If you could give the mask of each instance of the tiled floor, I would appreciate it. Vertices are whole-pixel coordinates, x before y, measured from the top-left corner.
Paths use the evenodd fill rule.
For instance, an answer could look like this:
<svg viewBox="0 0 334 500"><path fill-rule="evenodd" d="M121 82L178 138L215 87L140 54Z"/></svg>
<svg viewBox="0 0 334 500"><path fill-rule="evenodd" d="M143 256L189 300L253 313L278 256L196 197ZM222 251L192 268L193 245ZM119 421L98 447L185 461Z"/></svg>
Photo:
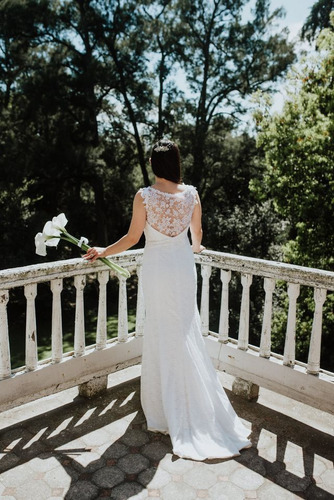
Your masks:
<svg viewBox="0 0 334 500"><path fill-rule="evenodd" d="M180 459L172 453L169 437L147 431L139 400L139 366L128 370L110 377L110 387L103 396L88 400L77 396L77 389L72 389L0 414L0 499L5 500L43 500L50 499L86 500L100 498L111 498L117 500L156 498L167 500L189 500L198 498L224 500L260 499L279 500L304 498L312 500L323 499L334 499L334 416L324 413L261 389L258 402L250 403L234 396L229 390L231 379L222 373L222 381L235 409L252 432L253 448L243 451L239 457L228 460L213 460L202 462ZM130 380L118 385L123 377Z"/></svg>

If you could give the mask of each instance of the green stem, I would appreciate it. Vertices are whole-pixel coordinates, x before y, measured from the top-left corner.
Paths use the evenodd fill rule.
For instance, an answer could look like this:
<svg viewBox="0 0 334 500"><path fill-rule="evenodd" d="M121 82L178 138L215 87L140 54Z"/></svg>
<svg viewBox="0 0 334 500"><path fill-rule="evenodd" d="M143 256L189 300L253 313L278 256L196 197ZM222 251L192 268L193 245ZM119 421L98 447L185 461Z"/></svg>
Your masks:
<svg viewBox="0 0 334 500"><path fill-rule="evenodd" d="M102 262L125 278L129 278L130 276L130 272L109 259L104 257L99 257L99 258ZM79 240L71 235L65 230L63 229L61 233L60 238L73 244L77 246L78 246ZM91 247L84 243L82 243L80 247L78 247L87 252Z"/></svg>

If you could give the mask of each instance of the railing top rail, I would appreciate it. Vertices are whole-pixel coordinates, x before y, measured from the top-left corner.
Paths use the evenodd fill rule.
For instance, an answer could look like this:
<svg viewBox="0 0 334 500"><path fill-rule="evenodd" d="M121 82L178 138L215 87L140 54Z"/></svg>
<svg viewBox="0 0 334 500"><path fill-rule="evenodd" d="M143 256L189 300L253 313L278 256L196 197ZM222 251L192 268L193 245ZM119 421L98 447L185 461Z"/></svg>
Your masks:
<svg viewBox="0 0 334 500"><path fill-rule="evenodd" d="M334 272L289 264L276 261L272 261L208 250L204 250L201 254L197 254L195 258L198 263L205 264L222 269L236 271L242 273L278 279L292 283L297 283L308 286L324 288L328 290L334 290Z"/></svg>
<svg viewBox="0 0 334 500"><path fill-rule="evenodd" d="M49 281L56 278L64 278L80 274L86 274L95 273L103 269L108 269L113 276L117 274L99 260L94 263L90 263L80 258L74 259L70 259L38 264L27 266L8 269L0 271L0 289L22 286L28 283L36 283ZM143 250L131 250L119 255L112 256L112 260L124 267L129 268L134 267L140 262Z"/></svg>
<svg viewBox="0 0 334 500"><path fill-rule="evenodd" d="M324 288L328 290L334 290L334 272L261 259L208 250L204 250L201 254L196 254L195 259L197 263L228 270L265 277L268 277L308 286ZM4 289L21 286L27 283L34 283L49 281L55 278L64 278L80 274L86 274L95 273L103 269L109 269L102 263L98 261L93 264L84 261L80 258L58 261L8 269L0 271L0 289ZM128 251L112 257L114 261L126 268L136 267L141 262L143 249ZM110 273L116 275L111 269Z"/></svg>

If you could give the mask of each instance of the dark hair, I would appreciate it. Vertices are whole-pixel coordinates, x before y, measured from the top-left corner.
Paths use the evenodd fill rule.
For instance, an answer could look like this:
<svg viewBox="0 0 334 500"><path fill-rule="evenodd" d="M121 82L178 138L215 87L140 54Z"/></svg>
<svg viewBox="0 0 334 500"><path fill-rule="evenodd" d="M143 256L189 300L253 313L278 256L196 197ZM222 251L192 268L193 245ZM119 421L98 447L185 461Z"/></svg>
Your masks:
<svg viewBox="0 0 334 500"><path fill-rule="evenodd" d="M161 139L155 144L152 149L151 160L151 164L153 172L157 177L163 178L176 183L181 183L181 166L180 155L178 147L173 141Z"/></svg>

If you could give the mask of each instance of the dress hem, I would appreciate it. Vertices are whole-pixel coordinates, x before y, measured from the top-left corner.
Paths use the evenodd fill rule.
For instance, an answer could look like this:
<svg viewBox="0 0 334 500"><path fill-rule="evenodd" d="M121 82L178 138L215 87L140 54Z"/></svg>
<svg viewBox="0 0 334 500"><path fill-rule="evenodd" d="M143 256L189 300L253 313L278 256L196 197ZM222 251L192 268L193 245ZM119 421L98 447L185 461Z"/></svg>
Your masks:
<svg viewBox="0 0 334 500"><path fill-rule="evenodd" d="M196 458L179 453L173 449L173 454L177 456L182 459L188 459L196 461L214 460L221 459L231 459L240 456L242 450L251 448L252 447L252 443L251 442L247 445L242 447L237 453L225 455L219 455L203 457L198 457Z"/></svg>
<svg viewBox="0 0 334 500"><path fill-rule="evenodd" d="M160 433L168 436L169 432L168 430L161 430L153 428L148 427L147 430L154 433Z"/></svg>

